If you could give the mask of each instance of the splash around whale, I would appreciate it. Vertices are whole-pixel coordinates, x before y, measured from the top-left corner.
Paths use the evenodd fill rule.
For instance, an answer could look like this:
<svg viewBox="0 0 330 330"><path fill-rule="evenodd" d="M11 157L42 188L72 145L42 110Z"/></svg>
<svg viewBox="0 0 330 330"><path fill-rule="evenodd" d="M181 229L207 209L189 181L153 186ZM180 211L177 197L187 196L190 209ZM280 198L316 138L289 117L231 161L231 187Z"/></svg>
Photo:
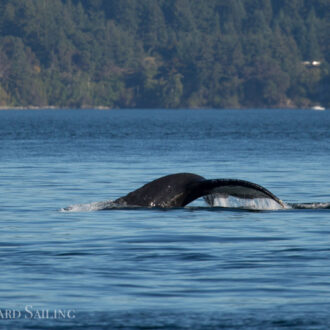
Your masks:
<svg viewBox="0 0 330 330"><path fill-rule="evenodd" d="M201 176L190 173L178 173L161 177L152 181L133 191L113 201L112 200L83 204L72 205L62 209L60 211L79 212L134 208L160 208L164 209L185 207L198 198L203 197L209 207L230 208L236 208L252 210L272 210L318 208L330 208L330 203L317 203L289 204L284 202L264 187L248 181L236 179L207 179Z"/></svg>

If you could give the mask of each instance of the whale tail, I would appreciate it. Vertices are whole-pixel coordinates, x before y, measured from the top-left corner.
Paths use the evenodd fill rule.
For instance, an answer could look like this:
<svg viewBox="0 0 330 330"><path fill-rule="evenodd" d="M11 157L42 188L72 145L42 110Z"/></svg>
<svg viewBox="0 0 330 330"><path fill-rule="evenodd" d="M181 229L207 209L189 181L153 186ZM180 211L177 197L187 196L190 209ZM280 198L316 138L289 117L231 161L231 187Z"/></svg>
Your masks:
<svg viewBox="0 0 330 330"><path fill-rule="evenodd" d="M210 205L214 205L216 198L226 198L230 196L237 198L247 200L258 199L266 199L274 201L282 207L286 205L277 197L265 188L254 183L242 180L232 179L218 179L208 180L201 176L189 173L179 173L162 177L153 181L130 193L116 200L115 203L125 206L160 207L162 208L177 207L181 207L185 206L198 198L203 197Z"/></svg>

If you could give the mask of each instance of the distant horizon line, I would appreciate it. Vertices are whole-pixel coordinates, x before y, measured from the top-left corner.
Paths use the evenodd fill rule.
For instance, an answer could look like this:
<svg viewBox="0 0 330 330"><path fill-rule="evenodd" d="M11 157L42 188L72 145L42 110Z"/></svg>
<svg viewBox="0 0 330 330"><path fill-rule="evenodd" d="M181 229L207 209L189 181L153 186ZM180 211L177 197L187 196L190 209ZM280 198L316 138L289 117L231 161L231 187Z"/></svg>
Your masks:
<svg viewBox="0 0 330 330"><path fill-rule="evenodd" d="M85 106L81 107L53 106L0 106L0 110L6 111L15 110L152 110L198 110L315 110L327 110L327 108L317 105L309 107L239 107L217 108L200 107L186 108L132 108L126 107L128 108L122 108L103 106Z"/></svg>

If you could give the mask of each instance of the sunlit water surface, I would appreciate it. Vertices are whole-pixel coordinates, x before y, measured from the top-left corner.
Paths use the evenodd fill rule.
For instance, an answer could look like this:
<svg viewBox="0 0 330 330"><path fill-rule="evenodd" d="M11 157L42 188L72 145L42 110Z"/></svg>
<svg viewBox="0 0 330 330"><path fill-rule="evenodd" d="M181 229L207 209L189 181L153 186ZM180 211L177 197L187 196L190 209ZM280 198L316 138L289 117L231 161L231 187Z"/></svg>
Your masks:
<svg viewBox="0 0 330 330"><path fill-rule="evenodd" d="M193 110L169 111L165 110L85 111L41 111L0 111L0 166L1 170L0 223L0 328L42 329L46 328L155 328L166 329L269 328L326 329L330 327L330 208L330 184L329 175L330 153L330 111L248 110L237 111ZM177 172L192 172L208 178L238 178L261 184L287 203L319 206L311 208L251 211L223 201L211 209L201 199L186 208L168 210L154 209L120 209L97 211L103 203L117 198L158 177ZM75 205L75 212L59 212L69 205Z"/></svg>

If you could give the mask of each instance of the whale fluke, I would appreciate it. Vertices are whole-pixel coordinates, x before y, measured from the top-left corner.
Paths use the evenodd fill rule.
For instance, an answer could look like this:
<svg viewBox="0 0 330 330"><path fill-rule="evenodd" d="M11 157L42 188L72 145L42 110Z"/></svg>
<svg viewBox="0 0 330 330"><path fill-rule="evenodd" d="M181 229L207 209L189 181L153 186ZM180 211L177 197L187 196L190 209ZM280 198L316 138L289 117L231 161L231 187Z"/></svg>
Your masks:
<svg viewBox="0 0 330 330"><path fill-rule="evenodd" d="M266 198L277 202L280 206L285 207L285 204L277 197L265 188L249 181L234 179L214 179L208 180L201 176L190 173L179 173L169 175L159 178L124 196L114 201L115 204L126 206L155 207L165 208L178 207L182 207L188 204L198 198L203 197L209 204L213 205L214 196L226 197L231 196L244 199Z"/></svg>

